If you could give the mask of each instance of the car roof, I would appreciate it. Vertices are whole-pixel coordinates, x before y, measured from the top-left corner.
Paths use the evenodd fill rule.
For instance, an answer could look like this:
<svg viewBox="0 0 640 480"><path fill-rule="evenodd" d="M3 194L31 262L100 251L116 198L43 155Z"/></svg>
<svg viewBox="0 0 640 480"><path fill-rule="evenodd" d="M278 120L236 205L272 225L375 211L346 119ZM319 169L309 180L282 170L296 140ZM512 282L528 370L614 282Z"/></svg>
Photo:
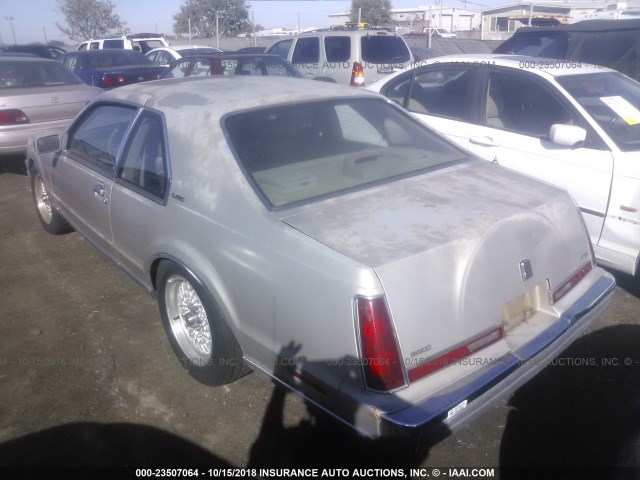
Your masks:
<svg viewBox="0 0 640 480"><path fill-rule="evenodd" d="M59 64L60 62L49 58L41 57L36 55L30 54L18 53L12 54L15 52L7 52L0 55L0 62L10 62L14 63L17 61L21 62L38 63L54 63Z"/></svg>
<svg viewBox="0 0 640 480"><path fill-rule="evenodd" d="M323 29L307 32L292 36L289 38L299 37L316 36L320 35L327 36L351 36L355 37L368 36L376 36L376 35L393 37L394 36L401 37L401 36L387 29L356 29L334 30L326 30Z"/></svg>
<svg viewBox="0 0 640 480"><path fill-rule="evenodd" d="M132 55L139 54L143 56L145 55L135 50L118 48L108 48L106 49L101 49L83 50L67 52L63 55L72 55L89 56L87 55L104 56L113 55L114 53L118 53L125 52L127 56L133 54L130 52L136 52Z"/></svg>
<svg viewBox="0 0 640 480"><path fill-rule="evenodd" d="M570 24L541 27L522 27L517 30L518 34L522 33L549 32L591 32L615 30L628 29L640 29L640 19L625 19L619 20L597 19L585 20Z"/></svg>
<svg viewBox="0 0 640 480"><path fill-rule="evenodd" d="M208 60L219 59L223 60L232 59L267 59L279 61L284 63L287 61L277 54L253 53L246 53L224 52L216 52L218 53L203 54L191 55L177 60L189 61L198 60Z"/></svg>
<svg viewBox="0 0 640 480"><path fill-rule="evenodd" d="M108 91L101 95L101 100L118 100L142 105L160 110L175 109L184 114L191 112L198 112L210 119L212 113L220 117L230 112L272 105L280 105L292 102L314 101L331 98L370 97L383 98L373 92L348 86L321 82L310 84L310 80L290 78L262 76L232 77L219 76L215 78L209 77L195 77L152 81L129 85ZM203 109L204 104L209 108Z"/></svg>
<svg viewBox="0 0 640 480"><path fill-rule="evenodd" d="M502 54L459 54L429 58L429 59L415 63L416 66L425 65L449 63L457 64L461 66L475 64L491 66L500 66L527 70L540 75L545 75L553 77L567 75L592 73L601 72L612 72L613 70L603 67L593 65L573 60L546 59L538 57Z"/></svg>

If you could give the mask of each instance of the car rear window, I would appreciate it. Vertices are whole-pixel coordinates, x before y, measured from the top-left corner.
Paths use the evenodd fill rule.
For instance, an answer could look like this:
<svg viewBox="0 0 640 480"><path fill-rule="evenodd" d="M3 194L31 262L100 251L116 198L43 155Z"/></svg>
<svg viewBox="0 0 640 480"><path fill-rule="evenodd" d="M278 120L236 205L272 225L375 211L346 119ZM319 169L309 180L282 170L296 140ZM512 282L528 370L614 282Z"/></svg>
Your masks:
<svg viewBox="0 0 640 480"><path fill-rule="evenodd" d="M120 49L124 48L124 40L118 39L120 40L104 40L103 43L103 48L106 49Z"/></svg>
<svg viewBox="0 0 640 480"><path fill-rule="evenodd" d="M80 79L73 74L66 68L60 64L53 62L0 62L0 89L9 88L24 88L76 84L82 83Z"/></svg>
<svg viewBox="0 0 640 480"><path fill-rule="evenodd" d="M411 58L409 50L402 38L392 35L379 35L373 34L361 37L361 44L362 58L363 62L388 64L393 63L402 63L410 61Z"/></svg>
<svg viewBox="0 0 640 480"><path fill-rule="evenodd" d="M302 103L294 105L276 106L229 115L224 120L224 126L233 149L241 166L259 194L271 208L283 207L320 198L411 175L467 158L467 154L435 134L418 122L381 99L365 98Z"/></svg>
<svg viewBox="0 0 640 480"><path fill-rule="evenodd" d="M565 59L569 45L569 37L567 33L561 32L536 32L531 33L516 34L510 39L498 46L493 53L523 55L556 59Z"/></svg>

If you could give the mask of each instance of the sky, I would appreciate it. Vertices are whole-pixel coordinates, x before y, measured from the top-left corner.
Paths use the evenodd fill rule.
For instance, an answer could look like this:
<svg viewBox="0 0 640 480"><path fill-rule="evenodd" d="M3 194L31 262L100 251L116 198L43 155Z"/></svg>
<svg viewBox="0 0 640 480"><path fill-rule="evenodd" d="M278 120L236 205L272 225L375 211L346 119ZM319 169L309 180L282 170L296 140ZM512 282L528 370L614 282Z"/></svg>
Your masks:
<svg viewBox="0 0 640 480"><path fill-rule="evenodd" d="M57 9L57 0L0 0L0 43L9 44L16 43L42 42L56 40L68 41L57 28L56 23L64 24L64 19ZM299 20L301 28L312 27L323 28L328 26L328 15L350 10L351 0L248 0L254 21L266 28L296 28ZM115 6L114 13L118 14L132 33L150 32L172 34L173 18L187 0L111 0ZM480 3L485 6L518 2L505 0L409 0L392 0L392 8L407 8L426 5L439 6L441 1L445 7L456 7L463 8L466 2L468 9L480 9Z"/></svg>

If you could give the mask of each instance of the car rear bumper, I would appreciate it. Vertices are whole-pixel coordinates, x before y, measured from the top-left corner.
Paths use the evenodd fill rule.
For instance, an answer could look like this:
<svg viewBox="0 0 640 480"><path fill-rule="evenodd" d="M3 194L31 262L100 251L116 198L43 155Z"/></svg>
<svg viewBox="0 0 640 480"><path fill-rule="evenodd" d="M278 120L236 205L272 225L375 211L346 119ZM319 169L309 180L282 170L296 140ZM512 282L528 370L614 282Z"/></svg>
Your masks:
<svg viewBox="0 0 640 480"><path fill-rule="evenodd" d="M428 443L434 443L451 433L463 427L486 412L502 399L507 397L533 377L553 360L591 324L602 312L611 300L616 286L614 277L605 272L574 304L569 307L558 321L518 351L507 355L494 364L485 368L470 379L463 379L437 395L398 411L380 414L379 436L419 436Z"/></svg>
<svg viewBox="0 0 640 480"><path fill-rule="evenodd" d="M25 154L26 152L29 139L34 136L43 136L49 134L56 134L62 132L74 118L58 120L47 122L21 125L19 130L12 127L0 132L0 155Z"/></svg>

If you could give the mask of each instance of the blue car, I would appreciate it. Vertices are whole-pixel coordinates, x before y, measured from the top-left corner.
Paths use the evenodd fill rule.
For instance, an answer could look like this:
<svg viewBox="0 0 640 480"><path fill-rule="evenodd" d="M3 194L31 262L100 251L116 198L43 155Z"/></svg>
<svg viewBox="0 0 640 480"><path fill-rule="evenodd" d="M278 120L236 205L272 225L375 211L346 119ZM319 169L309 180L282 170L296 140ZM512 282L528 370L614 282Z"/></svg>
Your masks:
<svg viewBox="0 0 640 480"><path fill-rule="evenodd" d="M98 50L70 52L61 57L60 62L89 85L100 87L106 90L125 85L158 79L166 68L153 65L144 55L134 50L120 49Z"/></svg>

